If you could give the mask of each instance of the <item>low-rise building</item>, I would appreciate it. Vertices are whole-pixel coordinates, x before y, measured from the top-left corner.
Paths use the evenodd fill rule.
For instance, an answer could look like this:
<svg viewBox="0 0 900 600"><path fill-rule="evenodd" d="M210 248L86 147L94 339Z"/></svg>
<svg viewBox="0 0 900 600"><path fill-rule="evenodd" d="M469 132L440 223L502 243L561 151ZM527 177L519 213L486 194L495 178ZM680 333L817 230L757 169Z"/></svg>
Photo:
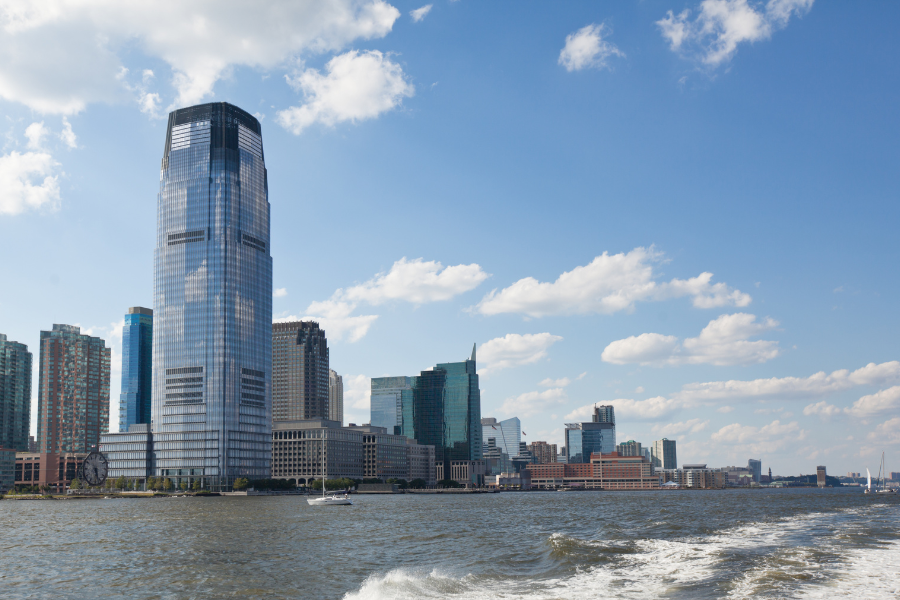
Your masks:
<svg viewBox="0 0 900 600"><path fill-rule="evenodd" d="M14 488L15 483L16 450L12 448L6 448L0 447L0 494L3 494Z"/></svg>
<svg viewBox="0 0 900 600"><path fill-rule="evenodd" d="M416 479L421 479L425 481L427 486L432 487L436 485L435 449L433 445L425 445L419 444L413 439L405 438L407 446L409 471L408 476L408 481L412 481Z"/></svg>
<svg viewBox="0 0 900 600"><path fill-rule="evenodd" d="M305 485L324 476L329 479L345 478L362 479L365 473L363 432L348 428L342 428L340 422L323 419L303 419L288 421L277 421L273 422L272 441L272 478L293 480L299 485Z"/></svg>
<svg viewBox="0 0 900 600"><path fill-rule="evenodd" d="M486 487L494 488L521 489L526 490L531 488L531 480L527 469L519 473L501 473L493 475L486 475L485 482Z"/></svg>
<svg viewBox="0 0 900 600"><path fill-rule="evenodd" d="M136 489L145 489L147 479L153 472L153 456L152 435L148 424L131 424L127 432L101 434L100 441L100 452L104 454L108 462L108 478L113 479L123 477L134 481Z"/></svg>
<svg viewBox="0 0 900 600"><path fill-rule="evenodd" d="M359 426L350 424L346 429L363 433L364 457L364 478L378 478L384 481L391 478L400 479L407 479L409 475L407 440L406 436L388 434L386 428L374 426L368 424Z"/></svg>
<svg viewBox="0 0 900 600"><path fill-rule="evenodd" d="M17 452L15 460L15 486L48 486L53 493L64 493L68 488L73 480L79 477L81 466L88 453L35 453Z"/></svg>
<svg viewBox="0 0 900 600"><path fill-rule="evenodd" d="M437 462L436 467L436 477L438 481L442 481L446 479L451 479L467 487L479 487L484 485L485 477L485 462L481 460L470 461L466 460L453 460L448 461L450 473L445 473L444 462Z"/></svg>
<svg viewBox="0 0 900 600"><path fill-rule="evenodd" d="M685 464L681 469L655 469L661 484L674 483L685 489L722 489L726 487L727 478L725 470L708 468L706 464Z"/></svg>
<svg viewBox="0 0 900 600"><path fill-rule="evenodd" d="M538 488L577 487L592 489L624 490L629 489L659 489L659 478L653 474L650 462L641 456L622 456L616 452L591 454L591 463L528 465L527 469L531 477L531 485Z"/></svg>

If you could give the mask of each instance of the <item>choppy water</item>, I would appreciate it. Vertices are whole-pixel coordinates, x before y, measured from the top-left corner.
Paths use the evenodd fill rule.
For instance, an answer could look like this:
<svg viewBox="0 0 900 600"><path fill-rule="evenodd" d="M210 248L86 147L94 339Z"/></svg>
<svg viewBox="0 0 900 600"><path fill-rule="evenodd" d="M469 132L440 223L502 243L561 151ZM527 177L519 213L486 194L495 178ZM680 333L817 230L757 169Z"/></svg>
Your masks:
<svg viewBox="0 0 900 600"><path fill-rule="evenodd" d="M303 497L278 497L0 502L0 598L175 598L458 599L717 598L884 598L900 596L900 496L865 496L858 490L751 490L745 491L631 493L623 492L516 493L468 496L358 496L354 507L309 507Z"/></svg>

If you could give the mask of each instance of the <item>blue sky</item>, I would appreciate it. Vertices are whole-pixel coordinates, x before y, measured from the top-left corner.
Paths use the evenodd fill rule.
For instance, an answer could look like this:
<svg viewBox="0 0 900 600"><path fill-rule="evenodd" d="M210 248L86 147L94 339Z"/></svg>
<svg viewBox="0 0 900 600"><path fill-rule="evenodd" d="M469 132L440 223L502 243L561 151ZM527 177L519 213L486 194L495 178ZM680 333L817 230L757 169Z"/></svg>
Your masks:
<svg viewBox="0 0 900 600"><path fill-rule="evenodd" d="M277 318L318 317L329 334L332 367L345 377L347 420L368 421L368 377L417 373L433 364L463 359L478 344L483 416L520 417L528 439L561 443L564 423L583 419L592 403L614 403L620 440L677 439L679 460L722 466L759 458L776 473L863 471L887 451L889 469L900 470L900 368L897 335L898 41L893 29L900 7L893 3L825 3L806 0L602 3L352 2L258 2L256 12L230 1L136 8L97 0L75 10L60 2L8 4L0 20L0 104L4 117L0 165L1 331L37 350L40 331L58 323L79 324L113 346L112 424L117 423L121 321L128 306L151 306L156 197L168 110L205 101L231 101L261 118L269 179Z"/></svg>

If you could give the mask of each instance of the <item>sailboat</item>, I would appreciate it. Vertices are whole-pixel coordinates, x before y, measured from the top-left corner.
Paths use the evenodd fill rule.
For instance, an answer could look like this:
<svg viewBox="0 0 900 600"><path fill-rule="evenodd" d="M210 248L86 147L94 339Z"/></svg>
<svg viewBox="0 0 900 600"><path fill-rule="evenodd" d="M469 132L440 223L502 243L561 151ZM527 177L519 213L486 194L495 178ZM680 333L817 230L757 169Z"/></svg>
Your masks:
<svg viewBox="0 0 900 600"><path fill-rule="evenodd" d="M871 474L868 468L866 469L867 473L867 483L866 487L864 491L867 494L872 493L872 483Z"/></svg>
<svg viewBox="0 0 900 600"><path fill-rule="evenodd" d="M884 461L885 461L885 456L883 451L882 459L879 471L879 475L876 479L876 484L873 489L871 474L867 467L867 485L864 493L876 493L880 494L891 493L895 493L895 490L887 487L885 480L886 473ZM879 488L878 481L880 478L881 484Z"/></svg>
<svg viewBox="0 0 900 600"><path fill-rule="evenodd" d="M335 494L326 497L326 484L325 441L323 430L322 447L322 496L314 498L307 498L308 504L313 506L336 505L353 505L346 491L343 495Z"/></svg>

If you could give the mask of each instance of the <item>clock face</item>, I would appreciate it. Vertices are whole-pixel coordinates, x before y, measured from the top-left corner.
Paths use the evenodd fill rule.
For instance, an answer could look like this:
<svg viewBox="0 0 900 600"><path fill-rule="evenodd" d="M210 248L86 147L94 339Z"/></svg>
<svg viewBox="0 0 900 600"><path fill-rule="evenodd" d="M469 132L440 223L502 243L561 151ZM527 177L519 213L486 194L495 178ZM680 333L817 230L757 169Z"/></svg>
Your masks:
<svg viewBox="0 0 900 600"><path fill-rule="evenodd" d="M106 481L108 468L107 458L102 454L96 451L90 453L85 459L82 468L83 476L86 483L93 487L102 485Z"/></svg>

